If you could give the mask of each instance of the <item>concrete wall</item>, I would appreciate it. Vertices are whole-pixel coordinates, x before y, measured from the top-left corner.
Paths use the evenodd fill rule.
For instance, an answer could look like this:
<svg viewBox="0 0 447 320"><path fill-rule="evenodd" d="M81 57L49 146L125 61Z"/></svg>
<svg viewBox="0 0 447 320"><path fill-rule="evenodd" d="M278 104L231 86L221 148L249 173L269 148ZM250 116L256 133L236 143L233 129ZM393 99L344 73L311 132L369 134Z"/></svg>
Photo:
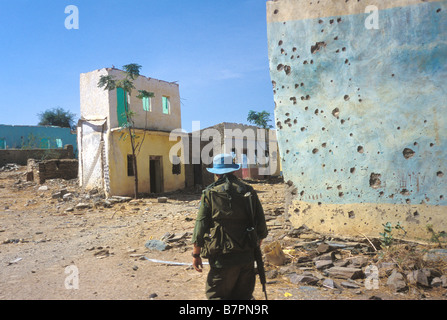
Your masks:
<svg viewBox="0 0 447 320"><path fill-rule="evenodd" d="M161 131L170 131L174 129L181 128L181 113L179 87L177 83L168 82L143 76L139 76L134 82L135 89L131 92L129 107L131 111L135 112L134 120L136 128L147 129ZM102 119L107 117L108 123L108 127L113 129L119 127L117 109L117 94L116 90L107 91L102 88L98 88L97 84L101 76L106 75L114 76L118 80L123 78L123 71L117 69L107 68L103 68L91 72L80 74L81 106L81 118L88 119ZM155 96L151 100L151 110L146 112L143 108L142 100L137 98L138 90L145 90L149 92L153 92ZM164 114L162 111L162 96L169 96L170 104L170 114Z"/></svg>
<svg viewBox="0 0 447 320"><path fill-rule="evenodd" d="M78 176L78 159L56 159L40 161L36 161L35 159L29 159L27 165L27 181L35 181L42 184L49 179L66 179L64 180L76 179Z"/></svg>
<svg viewBox="0 0 447 320"><path fill-rule="evenodd" d="M446 174L447 144L446 140L447 86L447 1L385 0L358 1L330 0L311 1L279 0L267 2L268 42L271 75L275 104L275 116L284 177L289 185L287 196L291 221L298 226L304 224L321 232L377 235L384 230L382 224L388 222L403 224L411 238L427 238L426 225L432 223L437 231L447 230L447 189ZM373 5L378 11L364 11L368 5Z"/></svg>
<svg viewBox="0 0 447 320"><path fill-rule="evenodd" d="M161 171L160 176L162 180L162 185L161 192L176 191L185 187L185 169L182 163L179 174L173 174L172 165L169 155L171 147L175 145L175 142L169 140L169 134L164 132L158 132L150 131L144 136L144 132L138 132L139 139L136 139L137 143L144 141L141 150L137 155L137 162L139 189L139 193L160 193L151 189L150 182L151 175L149 166L151 157L160 157L161 161ZM130 143L121 136L122 132L117 130L113 132L111 136L109 158L110 193L114 195L129 196L134 196L134 176L128 176L128 169L127 156L132 154Z"/></svg>
<svg viewBox="0 0 447 320"><path fill-rule="evenodd" d="M70 128L65 128L50 126L3 125L0 125L0 150L5 149L51 149L64 148L65 145L72 145L76 157L77 155L76 134L72 133Z"/></svg>

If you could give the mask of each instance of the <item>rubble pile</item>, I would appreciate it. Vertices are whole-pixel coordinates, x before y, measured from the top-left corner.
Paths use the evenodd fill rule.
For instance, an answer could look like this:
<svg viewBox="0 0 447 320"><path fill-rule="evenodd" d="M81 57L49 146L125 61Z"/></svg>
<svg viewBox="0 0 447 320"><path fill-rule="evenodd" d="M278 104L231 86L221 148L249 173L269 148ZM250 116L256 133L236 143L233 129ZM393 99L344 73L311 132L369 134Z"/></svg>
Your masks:
<svg viewBox="0 0 447 320"><path fill-rule="evenodd" d="M281 253L285 258L282 264L276 263L279 259L269 259L268 251L266 254L267 276L271 283L282 279L296 286L313 286L331 290L335 293L340 293L345 290L350 290L354 294L362 294L369 290L384 289L393 294L416 294L421 297L428 296L432 290L442 290L441 294L447 298L447 249L434 249L430 246L404 241L399 241L388 247L381 247L380 239L334 238L316 233L304 226L292 229L280 238L277 243L281 242ZM264 247L264 253L268 248L269 244Z"/></svg>

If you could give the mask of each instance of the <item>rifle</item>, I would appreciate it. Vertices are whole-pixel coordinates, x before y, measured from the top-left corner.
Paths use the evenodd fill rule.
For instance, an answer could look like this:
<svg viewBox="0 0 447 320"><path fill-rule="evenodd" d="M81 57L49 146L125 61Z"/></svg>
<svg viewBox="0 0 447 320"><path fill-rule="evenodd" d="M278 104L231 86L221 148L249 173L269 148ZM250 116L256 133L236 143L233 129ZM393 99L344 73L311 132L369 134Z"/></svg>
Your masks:
<svg viewBox="0 0 447 320"><path fill-rule="evenodd" d="M266 300L268 300L266 288L266 278L263 260L262 258L262 254L259 242L258 243L257 235L254 222L254 216L252 200L252 196L251 192L248 192L243 196L248 197L249 200L250 214L251 212L250 219L252 226L246 229L254 247L254 255L260 280Z"/></svg>

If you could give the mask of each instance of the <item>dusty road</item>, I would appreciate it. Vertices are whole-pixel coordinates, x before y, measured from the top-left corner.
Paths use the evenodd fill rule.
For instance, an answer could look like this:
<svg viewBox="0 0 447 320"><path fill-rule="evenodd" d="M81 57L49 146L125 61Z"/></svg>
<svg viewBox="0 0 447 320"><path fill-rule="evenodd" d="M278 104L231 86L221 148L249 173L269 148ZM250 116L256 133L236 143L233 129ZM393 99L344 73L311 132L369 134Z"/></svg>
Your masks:
<svg viewBox="0 0 447 320"><path fill-rule="evenodd" d="M0 300L78 299L85 300L103 299L162 300L205 300L204 289L207 266L202 274L187 266L168 265L149 261L145 258L175 262L190 263L192 249L189 243L200 198L200 192L178 192L169 194L167 203L159 203L156 197L122 202L110 203L96 194L89 194L79 189L76 180L51 180L42 185L32 182L26 182L25 168L21 167L18 171L0 172ZM333 290L319 286L298 285L290 283L286 277L279 276L270 280L268 287L269 299L366 299L379 296L384 299L414 299L418 296L392 294L381 286L381 290ZM268 219L270 234L266 241L287 240L284 236L288 230L282 214L284 210L283 182L271 183L252 183L259 195ZM147 241L153 239L159 240L168 234L173 235L168 243L171 247L163 251L150 250L145 247ZM262 301L263 295L258 282L254 297ZM266 265L267 271L279 268ZM440 291L435 297L443 297L444 291ZM81 203L85 204L84 208L76 208Z"/></svg>

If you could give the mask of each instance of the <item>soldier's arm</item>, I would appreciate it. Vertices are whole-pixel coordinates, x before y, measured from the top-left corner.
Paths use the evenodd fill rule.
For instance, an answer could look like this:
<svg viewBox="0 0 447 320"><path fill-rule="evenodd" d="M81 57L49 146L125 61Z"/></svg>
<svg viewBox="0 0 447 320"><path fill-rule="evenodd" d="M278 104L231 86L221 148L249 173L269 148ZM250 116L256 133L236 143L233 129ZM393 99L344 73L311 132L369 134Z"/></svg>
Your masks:
<svg viewBox="0 0 447 320"><path fill-rule="evenodd" d="M263 239L267 237L268 233L264 212L262 205L256 192L254 190L253 195L253 203L254 211L256 222L255 220L256 226L258 239L262 240Z"/></svg>

